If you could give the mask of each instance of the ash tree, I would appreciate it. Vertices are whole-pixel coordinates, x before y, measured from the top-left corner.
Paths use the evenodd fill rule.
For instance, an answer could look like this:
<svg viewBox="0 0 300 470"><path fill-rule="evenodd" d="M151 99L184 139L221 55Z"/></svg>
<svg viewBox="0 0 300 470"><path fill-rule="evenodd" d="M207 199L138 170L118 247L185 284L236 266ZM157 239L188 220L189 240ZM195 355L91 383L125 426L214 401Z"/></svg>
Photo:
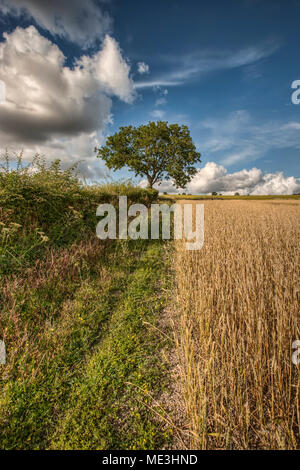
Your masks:
<svg viewBox="0 0 300 470"><path fill-rule="evenodd" d="M131 126L121 127L118 132L107 138L105 146L95 150L98 157L103 159L109 169L117 170L126 166L138 176L146 177L148 181L148 187L152 188L155 183L159 183L164 179L173 179L174 183L176 187L184 188L191 178L196 172L195 164L201 162L200 157L191 138L188 127L184 125L172 124L168 125L168 122L162 121L158 121L135 127Z"/></svg>

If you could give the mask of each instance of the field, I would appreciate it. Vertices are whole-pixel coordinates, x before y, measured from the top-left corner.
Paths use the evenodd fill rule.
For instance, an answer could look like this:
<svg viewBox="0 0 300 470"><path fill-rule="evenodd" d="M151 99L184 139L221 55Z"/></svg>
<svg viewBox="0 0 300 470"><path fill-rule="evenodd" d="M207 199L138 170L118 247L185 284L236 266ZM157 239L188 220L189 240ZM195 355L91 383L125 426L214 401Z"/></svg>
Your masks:
<svg viewBox="0 0 300 470"><path fill-rule="evenodd" d="M209 195L191 195L169 194L167 195L160 195L160 199L168 201L185 200L228 200L300 200L300 195L296 194L292 195L283 195L285 196L279 195L215 195L217 196Z"/></svg>
<svg viewBox="0 0 300 470"><path fill-rule="evenodd" d="M205 241L203 249L197 252L186 251L182 241L176 242L176 249L174 273L176 285L173 324L181 385L181 394L185 404L186 431L183 435L187 448L214 449L277 449L296 448L299 444L300 407L299 398L300 375L299 368L292 363L292 342L300 337L299 320L300 280L299 276L300 256L298 241L300 233L300 203L296 201L209 201L205 203Z"/></svg>
<svg viewBox="0 0 300 470"><path fill-rule="evenodd" d="M39 161L39 171L32 174L21 167L14 170L4 169L0 173L0 338L6 343L7 363L0 366L0 449L274 449L299 448L299 367L292 363L292 342L299 338L299 263L300 201L289 199L255 201L205 200L205 242L202 251L187 252L182 241L140 240L99 240L95 235L97 205L102 202L117 203L119 195L127 195L129 204L139 202L149 205L157 200L158 192L139 189L124 183L88 187L78 181L71 171L62 171L57 161L49 168Z"/></svg>

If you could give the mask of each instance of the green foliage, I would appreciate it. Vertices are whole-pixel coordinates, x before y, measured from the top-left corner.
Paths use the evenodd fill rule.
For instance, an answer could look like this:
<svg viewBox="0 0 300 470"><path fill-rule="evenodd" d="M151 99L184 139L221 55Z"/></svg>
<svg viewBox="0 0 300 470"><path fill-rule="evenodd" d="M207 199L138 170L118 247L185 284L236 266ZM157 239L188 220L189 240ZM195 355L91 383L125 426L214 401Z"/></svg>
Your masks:
<svg viewBox="0 0 300 470"><path fill-rule="evenodd" d="M156 200L158 191L138 188L127 182L88 186L81 183L73 169L62 170L58 162L48 166L38 158L28 170L19 163L15 168L11 168L7 159L0 174L0 338L4 340L7 348L7 364L0 369L0 449L42 449L51 448L114 449L145 449L160 448L169 444L171 432L164 420L156 417L164 412L151 398L163 393L168 377L161 350L168 345L149 324L156 324L165 306L167 278L162 241L127 240L103 241L96 238L96 206L103 202L118 203L119 195L127 195L129 204L140 202L148 205Z"/></svg>
<svg viewBox="0 0 300 470"><path fill-rule="evenodd" d="M201 155L197 151L189 133L188 127L184 125L172 124L162 121L150 122L146 125L142 125L136 128L131 126L121 127L119 131L113 135L107 138L106 145L99 149L95 149L98 153L98 157L103 159L109 168L116 170L126 166L134 172L136 176L147 176L149 188L162 180L162 178L168 179L172 178L177 187L185 187L190 180L192 176L196 173L195 164L201 161L200 159Z"/></svg>
<svg viewBox="0 0 300 470"><path fill-rule="evenodd" d="M39 258L48 247L65 246L88 237L95 237L95 230L98 220L96 216L96 207L102 203L111 203L117 206L119 196L128 196L128 204L142 203L148 206L158 198L158 191L151 189L144 189L134 186L129 182L122 182L89 186L82 183L76 173L76 168L62 169L58 160L49 165L41 158L36 156L28 167L23 165L20 156L14 168L6 155L4 163L0 168L0 273L26 268L35 259Z"/></svg>

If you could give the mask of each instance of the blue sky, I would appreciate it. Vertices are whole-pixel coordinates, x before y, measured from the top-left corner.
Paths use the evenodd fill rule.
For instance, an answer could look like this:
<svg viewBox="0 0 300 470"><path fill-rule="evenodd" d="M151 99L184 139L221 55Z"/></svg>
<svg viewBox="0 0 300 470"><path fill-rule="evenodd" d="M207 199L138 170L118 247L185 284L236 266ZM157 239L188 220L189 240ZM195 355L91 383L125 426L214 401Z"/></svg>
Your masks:
<svg viewBox="0 0 300 470"><path fill-rule="evenodd" d="M0 0L2 45L3 50L0 62L0 77L7 85L8 104L0 110L0 136L6 147L16 151L18 146L26 149L25 158L29 159L30 152L40 151L51 158L56 154L66 163L83 160L89 163L80 166L89 179L99 179L106 170L100 162L96 162L92 150L95 142L101 145L107 135L113 133L122 125L136 125L158 119L187 124L197 148L202 154L201 172L189 191L208 192L214 187L219 191L240 190L248 193L253 191L284 192L298 191L300 172L300 106L292 103L292 82L300 79L300 70L298 46L300 42L300 0L266 0L196 1L156 0L151 2L130 0L86 1L84 12L82 2L76 0L70 9L70 2L54 0L50 9L44 1ZM18 91L13 83L17 70L22 83ZM123 177L131 174L124 169L111 177ZM16 100L24 100L24 93L34 105ZM22 118L31 125L30 129L22 125ZM32 60L31 72L25 65ZM83 69L81 78L75 67ZM82 91L83 83L87 83L86 92ZM60 68L54 64L61 60ZM75 100L80 104L74 109Z"/></svg>

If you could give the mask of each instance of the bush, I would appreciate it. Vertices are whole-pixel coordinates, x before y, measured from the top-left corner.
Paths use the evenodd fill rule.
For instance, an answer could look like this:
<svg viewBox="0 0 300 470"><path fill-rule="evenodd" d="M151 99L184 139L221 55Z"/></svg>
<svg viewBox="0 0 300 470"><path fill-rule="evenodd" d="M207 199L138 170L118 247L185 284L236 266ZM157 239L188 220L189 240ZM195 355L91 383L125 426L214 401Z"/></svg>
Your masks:
<svg viewBox="0 0 300 470"><path fill-rule="evenodd" d="M1 244L0 255L2 268L7 265L26 265L25 260L34 256L39 256L44 249L45 245L58 246L68 245L87 237L96 236L95 230L98 220L96 213L97 206L102 203L111 203L117 206L121 195L128 197L128 205L135 203L142 203L149 207L158 197L158 190L135 187L131 182L121 182L89 186L81 182L76 173L76 168L62 169L58 160L47 166L44 160L37 156L29 166L24 167L20 156L14 169L6 155L4 164L0 168L0 230Z"/></svg>

